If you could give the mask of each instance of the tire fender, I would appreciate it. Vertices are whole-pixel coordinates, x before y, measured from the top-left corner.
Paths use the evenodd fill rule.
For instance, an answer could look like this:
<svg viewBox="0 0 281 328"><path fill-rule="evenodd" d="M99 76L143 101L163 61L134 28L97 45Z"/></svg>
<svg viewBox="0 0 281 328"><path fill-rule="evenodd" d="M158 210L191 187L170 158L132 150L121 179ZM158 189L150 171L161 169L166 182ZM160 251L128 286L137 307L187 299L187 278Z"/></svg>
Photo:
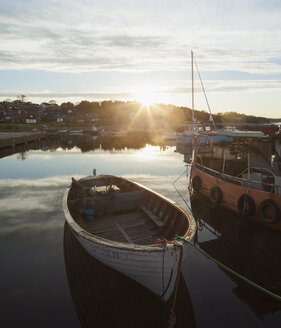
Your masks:
<svg viewBox="0 0 281 328"><path fill-rule="evenodd" d="M191 182L193 190L197 192L198 191L202 188L202 181L200 177L200 176L197 175L193 177L192 182L192 184Z"/></svg>
<svg viewBox="0 0 281 328"><path fill-rule="evenodd" d="M222 201L223 197L223 193L220 187L216 186L215 186L210 189L210 199L212 203L218 204Z"/></svg>
<svg viewBox="0 0 281 328"><path fill-rule="evenodd" d="M258 210L258 214L261 219L266 223L273 224L279 221L281 217L281 213L280 209L276 203L271 199L266 199L260 203ZM273 208L272 209L272 215L267 215L266 210L269 207Z"/></svg>
<svg viewBox="0 0 281 328"><path fill-rule="evenodd" d="M253 215L255 211L255 205L254 201L252 197L246 194L243 194L239 199L237 204L239 212L243 215L248 217Z"/></svg>

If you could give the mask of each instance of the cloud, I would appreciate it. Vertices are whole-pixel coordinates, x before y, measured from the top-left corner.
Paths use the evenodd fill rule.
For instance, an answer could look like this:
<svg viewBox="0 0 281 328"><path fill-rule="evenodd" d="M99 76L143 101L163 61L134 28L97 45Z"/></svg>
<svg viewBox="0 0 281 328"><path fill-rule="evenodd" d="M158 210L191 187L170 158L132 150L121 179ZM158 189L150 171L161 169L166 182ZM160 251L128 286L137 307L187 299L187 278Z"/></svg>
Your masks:
<svg viewBox="0 0 281 328"><path fill-rule="evenodd" d="M0 195L1 217L2 219L0 235L3 236L8 234L25 230L34 231L43 231L55 229L57 226L62 225L63 219L63 215L59 219L59 215L61 212L61 205L63 192L69 183L70 178L61 176L63 177L56 177L33 180L23 179L0 179Z"/></svg>
<svg viewBox="0 0 281 328"><path fill-rule="evenodd" d="M63 98L68 99L72 98L91 99L125 99L134 97L133 93L104 93L82 92L66 92L44 91L29 91L17 90L15 91L0 91L0 98L15 97L15 95L23 93L26 95L28 99L39 98L44 99L56 98L54 99Z"/></svg>
<svg viewBox="0 0 281 328"><path fill-rule="evenodd" d="M134 100L137 96L132 92L125 92L128 88L123 87L124 92L114 92L110 92L110 88L107 92L94 93L96 92L59 92L50 90L34 91L21 90L9 91L0 91L0 99L13 98L18 94L26 94L28 101L41 102L51 99L56 99L58 103L66 101L72 101L74 102L84 100L96 101L108 99L109 100L121 100L125 101L130 100ZM207 80L203 82L207 93L246 93L272 91L280 91L281 87L281 80ZM155 89L155 99L165 99L169 100L171 96L184 95L191 94L191 87L186 87L187 81L183 80L177 82L177 87L166 86ZM195 83L195 93L202 93L202 90L198 80Z"/></svg>
<svg viewBox="0 0 281 328"><path fill-rule="evenodd" d="M182 1L172 2L154 1L118 1L118 3L111 1L96 2L90 1L31 1L26 2L18 1L2 1L0 5L1 18L0 57L0 69L41 69L53 71L76 72L100 70L118 71L179 70L186 69L190 48L199 54L202 70L238 70L247 72L268 74L281 73L281 68L278 59L281 52L280 5L272 1L264 3L259 1L227 3L225 4L220 1Z"/></svg>
<svg viewBox="0 0 281 328"><path fill-rule="evenodd" d="M211 92L222 93L228 92L232 93L239 92L248 92L271 91L281 90L281 80L208 80L204 82L204 86L207 92ZM164 91L173 94L184 94L191 93L191 88L178 87L173 89L168 90ZM202 93L202 89L197 81L197 85L195 88L195 93Z"/></svg>

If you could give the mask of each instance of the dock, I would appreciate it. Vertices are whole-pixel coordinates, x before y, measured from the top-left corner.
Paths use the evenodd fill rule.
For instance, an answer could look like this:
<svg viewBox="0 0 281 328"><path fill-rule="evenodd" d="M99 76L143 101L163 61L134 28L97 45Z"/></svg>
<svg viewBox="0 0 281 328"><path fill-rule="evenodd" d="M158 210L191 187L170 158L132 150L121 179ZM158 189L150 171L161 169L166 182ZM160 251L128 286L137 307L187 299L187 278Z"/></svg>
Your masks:
<svg viewBox="0 0 281 328"><path fill-rule="evenodd" d="M41 132L7 132L9 133L0 132L0 149L11 148L9 147L14 148L17 146L22 145L26 145L33 142L39 141L45 138L46 138L46 134Z"/></svg>

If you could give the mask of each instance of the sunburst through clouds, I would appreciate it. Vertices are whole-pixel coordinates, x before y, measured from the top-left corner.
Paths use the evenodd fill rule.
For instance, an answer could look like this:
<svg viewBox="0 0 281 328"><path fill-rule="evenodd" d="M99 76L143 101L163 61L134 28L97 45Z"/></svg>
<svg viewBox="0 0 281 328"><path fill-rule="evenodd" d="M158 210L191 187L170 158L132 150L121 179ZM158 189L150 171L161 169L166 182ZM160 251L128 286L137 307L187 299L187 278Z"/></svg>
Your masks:
<svg viewBox="0 0 281 328"><path fill-rule="evenodd" d="M165 125L169 125L169 115L168 111L163 109L166 105L161 104L164 100L163 95L152 86L139 86L133 90L134 98L139 105L139 108L135 112L132 118L128 127L129 130L134 128L138 126L140 127L142 126L151 129L155 130L159 127L158 123L162 120L165 120Z"/></svg>
<svg viewBox="0 0 281 328"><path fill-rule="evenodd" d="M154 88L150 87L137 87L134 93L137 101L141 103L144 106L149 107L155 103L156 101L156 92Z"/></svg>

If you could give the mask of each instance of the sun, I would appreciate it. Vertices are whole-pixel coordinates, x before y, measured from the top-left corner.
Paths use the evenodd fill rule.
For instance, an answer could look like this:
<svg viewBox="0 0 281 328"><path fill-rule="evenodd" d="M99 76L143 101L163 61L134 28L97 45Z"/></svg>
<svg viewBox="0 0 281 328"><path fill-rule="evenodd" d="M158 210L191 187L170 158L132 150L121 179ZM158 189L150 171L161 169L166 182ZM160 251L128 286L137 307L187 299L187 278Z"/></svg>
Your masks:
<svg viewBox="0 0 281 328"><path fill-rule="evenodd" d="M139 87L135 90L134 94L136 98L137 101L141 103L145 106L149 107L151 105L155 103L156 99L155 91L154 91L152 87Z"/></svg>

